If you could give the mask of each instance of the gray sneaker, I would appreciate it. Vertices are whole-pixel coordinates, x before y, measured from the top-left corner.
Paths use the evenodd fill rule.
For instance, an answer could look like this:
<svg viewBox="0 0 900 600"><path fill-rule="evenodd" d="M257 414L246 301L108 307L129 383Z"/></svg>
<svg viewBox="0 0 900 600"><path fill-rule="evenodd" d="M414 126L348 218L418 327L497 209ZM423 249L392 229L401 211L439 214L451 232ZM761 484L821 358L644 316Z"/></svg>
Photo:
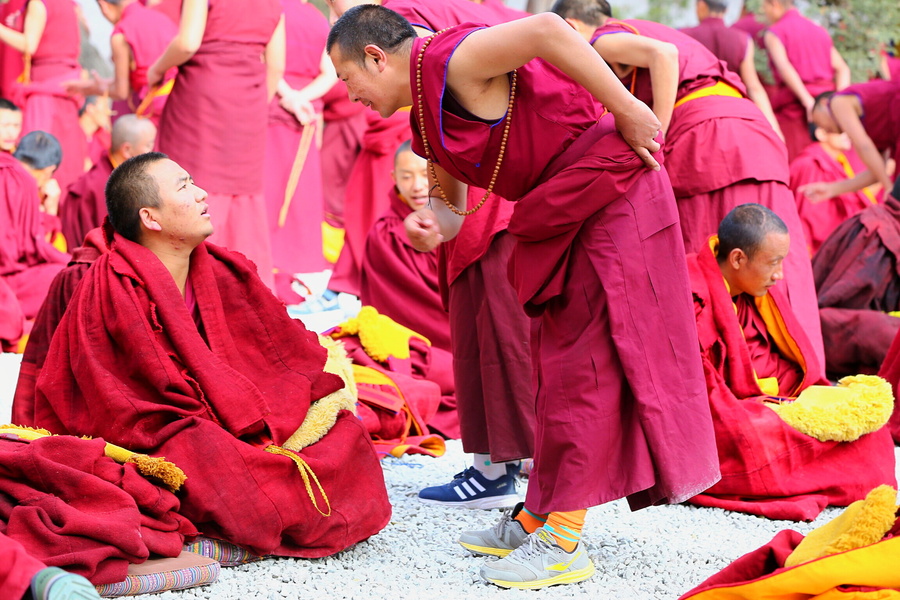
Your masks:
<svg viewBox="0 0 900 600"><path fill-rule="evenodd" d="M477 531L467 531L460 534L459 542L463 547L476 554L502 557L506 556L521 544L528 536L521 524L513 518L522 509L523 505L520 501L513 509L504 510L499 522L489 529Z"/></svg>
<svg viewBox="0 0 900 600"><path fill-rule="evenodd" d="M542 528L538 528L535 532L529 535L522 544L507 556L487 563L481 567L481 576L488 581L504 588L536 589L553 585L578 582L589 578L595 573L595 567L580 541L573 552L567 552L557 545L553 537Z"/></svg>

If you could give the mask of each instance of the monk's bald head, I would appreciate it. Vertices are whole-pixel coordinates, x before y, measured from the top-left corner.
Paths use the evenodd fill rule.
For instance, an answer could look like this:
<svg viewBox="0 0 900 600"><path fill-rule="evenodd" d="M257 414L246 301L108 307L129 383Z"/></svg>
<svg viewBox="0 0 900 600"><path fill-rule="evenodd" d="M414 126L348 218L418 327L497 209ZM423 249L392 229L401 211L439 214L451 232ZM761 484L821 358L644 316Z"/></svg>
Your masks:
<svg viewBox="0 0 900 600"><path fill-rule="evenodd" d="M607 18L612 17L612 12L609 3L605 0L556 0L550 11L565 19L573 19L595 28L602 26Z"/></svg>
<svg viewBox="0 0 900 600"><path fill-rule="evenodd" d="M337 21L329 32L326 49L330 56L336 47L344 60L351 60L362 66L365 62L366 46L375 45L388 53L395 54L409 51L412 40L417 37L416 32L408 21L394 11L375 4L362 4L347 10Z"/></svg>
<svg viewBox="0 0 900 600"><path fill-rule="evenodd" d="M731 210L721 222L718 229L719 248L717 256L720 263L726 260L733 249L741 249L749 258L753 258L769 234L788 235L788 230L782 219L774 212L760 204L748 203L739 206Z"/></svg>
<svg viewBox="0 0 900 600"><path fill-rule="evenodd" d="M149 170L154 163L167 159L167 155L157 152L148 152L128 159L114 169L106 185L105 192L107 209L110 223L117 233L130 240L139 243L141 234L140 223L140 209L146 207L158 208L160 204L160 191L158 183Z"/></svg>
<svg viewBox="0 0 900 600"><path fill-rule="evenodd" d="M154 145L157 129L151 120L132 114L128 114L118 118L112 127L111 136L111 152L121 154L124 159L151 151Z"/></svg>

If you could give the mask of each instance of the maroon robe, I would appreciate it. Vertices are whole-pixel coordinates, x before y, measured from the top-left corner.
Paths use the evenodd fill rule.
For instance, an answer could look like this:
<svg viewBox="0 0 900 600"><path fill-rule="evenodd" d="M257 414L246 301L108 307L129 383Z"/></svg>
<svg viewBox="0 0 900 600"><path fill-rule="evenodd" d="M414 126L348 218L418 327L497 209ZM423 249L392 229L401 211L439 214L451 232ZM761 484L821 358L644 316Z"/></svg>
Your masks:
<svg viewBox="0 0 900 600"><path fill-rule="evenodd" d="M85 275L55 333L36 388L34 421L55 432L97 436L132 450L165 456L184 470L188 479L181 493L181 512L207 535L228 541L258 554L319 557L335 553L378 532L391 515L383 480L372 445L359 421L350 412L340 411L335 424L322 439L297 453L273 454L263 449L285 443L303 421L311 403L342 387L341 379L322 370L327 353L314 334L288 316L282 305L261 282L244 256L205 242L192 252L190 276L201 325L197 325L167 269L151 251L116 235L110 243L110 252L99 257ZM302 459L323 487L306 486L295 461Z"/></svg>
<svg viewBox="0 0 900 600"><path fill-rule="evenodd" d="M883 204L869 207L847 220L832 233L814 256L813 267L818 294L823 333L826 343L826 368L829 376L837 377L849 374L877 372L900 326L900 319L885 313L900 310L900 200L888 196Z"/></svg>
<svg viewBox="0 0 900 600"><path fill-rule="evenodd" d="M809 258L796 205L788 185L789 175L785 147L758 108L747 98L712 95L688 100L674 109L664 145L666 164L675 193L686 250L693 253L701 250L727 213L736 206L750 202L759 203L771 209L782 218L791 234L790 252L784 262L785 278L788 295L821 363L824 359L819 321L816 317L816 299ZM676 103L696 91L723 81L743 94L744 87L737 74L732 73L696 40L663 25L651 22L631 20L622 22L611 20L593 36L616 34L638 34L676 45L679 55L679 82ZM651 107L653 102L649 69L638 69L633 84L634 95ZM626 86L632 85L632 75L622 80Z"/></svg>
<svg viewBox="0 0 900 600"><path fill-rule="evenodd" d="M324 206L324 219L333 227L343 229L346 192L347 185L353 165L361 149L361 141L367 125L366 110L364 105L350 101L345 82L338 81L323 98L324 103L323 112L324 128L320 155L321 159Z"/></svg>
<svg viewBox="0 0 900 600"><path fill-rule="evenodd" d="M699 41L717 57L724 62L732 72L740 74L740 66L746 56L748 44L749 35L739 29L730 28L726 27L722 18L716 17L708 17L700 22L697 26L679 30Z"/></svg>
<svg viewBox="0 0 900 600"><path fill-rule="evenodd" d="M872 140L879 152L883 153L887 152L890 156L896 159L900 156L900 81L873 81L852 85L837 93L843 95L856 95L862 107L862 114L860 118L866 132Z"/></svg>
<svg viewBox="0 0 900 600"><path fill-rule="evenodd" d="M177 20L173 21L170 17L157 10L148 9L139 2L134 2L124 9L120 19L113 28L112 35L121 34L130 48L132 60L130 65L129 80L131 95L128 101L132 113L138 108L149 90L147 83L147 70L164 52L170 42L178 33ZM168 94L156 96L142 116L150 118L158 128ZM177 69L173 68L165 74L164 81L167 82L176 76Z"/></svg>
<svg viewBox="0 0 900 600"><path fill-rule="evenodd" d="M518 200L508 230L517 240L509 273L522 303L535 315L540 315L536 348L537 379L535 461L526 499L529 509L541 512L579 509L627 496L634 509L662 502L680 502L713 484L718 476L714 437L699 362L676 210L665 172L649 171L616 131L610 115L600 120L603 108L580 86L543 61L533 61L519 68L515 111L505 157L495 190L501 197ZM448 108L443 93L447 65L454 50L475 27L468 25L448 29L429 44L422 62L423 107L414 95L413 116L424 110L425 133L414 127L413 150L423 155L422 135L444 143L430 146L434 161L459 180L480 187L487 186L495 165L504 128L465 118ZM415 82L422 39L416 39L411 50L411 76Z"/></svg>
<svg viewBox="0 0 900 600"><path fill-rule="evenodd" d="M732 24L731 28L744 32L752 38L757 48L765 48L763 40L763 36L766 29L766 25L758 20L756 13L751 12L744 15Z"/></svg>
<svg viewBox="0 0 900 600"><path fill-rule="evenodd" d="M190 173L197 185L209 192L210 213L216 228L211 241L243 253L255 263L264 282L273 288L271 247L264 195L266 108L267 97L265 64L260 60L280 18L281 8L278 0L210 0L206 26L200 47L190 60L180 66L174 87L166 103L159 127L158 148Z"/></svg>
<svg viewBox="0 0 900 600"><path fill-rule="evenodd" d="M90 170L70 186L64 202L61 203L60 214L62 225L62 232L70 248L76 248L81 245L89 231L100 226L107 214L105 191L106 183L114 168L107 153Z"/></svg>
<svg viewBox="0 0 900 600"><path fill-rule="evenodd" d="M13 88L23 71L23 55L9 45L0 43L0 97L9 98L13 95ZM0 5L0 22L11 28L21 30L22 14L27 0L12 0Z"/></svg>
<svg viewBox="0 0 900 600"><path fill-rule="evenodd" d="M111 131L101 127L94 132L87 141L87 156L91 166L96 165L104 156L108 155L111 148Z"/></svg>
<svg viewBox="0 0 900 600"><path fill-rule="evenodd" d="M898 329L898 333L895 337L880 368L878 375L882 377L891 383L893 389L895 400L895 406L894 411L888 425L895 443L900 443L900 329Z"/></svg>
<svg viewBox="0 0 900 600"><path fill-rule="evenodd" d="M387 209L388 205L383 192L393 184L390 174L393 169L394 154L399 145L410 138L409 114L405 111L400 111L385 119L371 111L366 111L367 127L361 142L361 150L355 161L347 183L344 211L345 238L343 246L328 287L333 290L360 296L360 268L362 263L366 237L377 217Z"/></svg>
<svg viewBox="0 0 900 600"><path fill-rule="evenodd" d="M449 311L453 353L455 386L463 447L466 452L490 454L493 461L513 460L533 456L535 422L530 337L531 321L518 306L516 293L504 275L515 243L505 232L514 207L494 194L476 213L467 217L461 230L454 239L441 245L439 267L442 296ZM419 28L435 31L468 22L494 25L527 15L492 1L483 4L462 0L424 3L416 0L388 0L387 5ZM470 184L467 199L469 208L477 207L486 191Z"/></svg>
<svg viewBox="0 0 900 600"><path fill-rule="evenodd" d="M25 319L34 319L53 278L68 263L69 255L58 251L46 241L39 208L40 203L35 180L13 156L0 152L0 275L9 290L15 294L21 313ZM5 323L3 328L17 329L16 323ZM6 339L5 343L15 343L17 339ZM13 319L18 311L12 308Z"/></svg>
<svg viewBox="0 0 900 600"><path fill-rule="evenodd" d="M895 485L893 445L887 427L851 442L821 442L792 428L764 403L766 398L756 378L783 375L779 382L779 395L794 397L811 385L827 385L811 346L779 286L770 289L769 293L791 337L796 342L805 365L784 365L791 360L781 355L767 359L756 355L768 348L776 353L770 338L749 342L745 337L749 323L743 324L728 291L712 250L708 246L698 254L689 255L688 260L702 358L710 406L712 410L723 480L692 499L691 503L759 515L774 519L812 520L828 505L845 506L864 497L873 488L882 484ZM766 327L751 300L750 307L757 332Z"/></svg>
<svg viewBox="0 0 900 600"><path fill-rule="evenodd" d="M125 580L129 564L144 563L152 554L163 557L176 557L181 553L185 537L198 535L197 529L179 512L179 500L173 493L148 480L131 464L120 464L103 454L106 443L103 439L85 440L70 436L52 436L27 441L4 437L0 442L0 532L20 543L31 556L48 566L57 566L86 577L96 585L115 583Z"/></svg>
<svg viewBox="0 0 900 600"><path fill-rule="evenodd" d="M836 75L831 63L831 53L833 45L830 35L825 29L804 16L795 8L791 8L775 23L766 30L780 40L784 46L788 59L797 72L808 92L814 97L823 92L835 89L834 79ZM793 160L803 149L811 143L805 109L794 94L783 81L777 69L770 59L770 67L776 84L770 98L773 110L783 133L788 150L789 160Z"/></svg>
<svg viewBox="0 0 900 600"><path fill-rule="evenodd" d="M34 407L35 386L47 356L53 335L67 308L69 303L86 271L100 255L108 251L101 228L96 228L87 233L82 246L75 248L72 253L72 259L66 268L60 271L52 281L45 299L34 321L22 358L12 408L12 423L31 423L36 422Z"/></svg>
<svg viewBox="0 0 900 600"><path fill-rule="evenodd" d="M867 169L854 151L841 152L837 160L825 151L820 143L815 143L806 147L794 160L790 166L790 186L794 194L810 255L814 254L829 235L848 218L877 202L882 193L877 196L862 190L848 193L820 202L812 202L799 189L808 183L841 181Z"/></svg>
<svg viewBox="0 0 900 600"><path fill-rule="evenodd" d="M47 20L38 48L31 57L30 83L18 86L13 93L13 99L23 110L23 134L38 130L45 131L55 136L61 145L63 153L62 162L54 175L63 191L84 172L85 158L87 154L87 142L78 120L78 112L81 106L82 97L68 95L61 83L80 78L80 67L78 61L80 49L80 37L74 2L70 0L28 0L43 2L46 8ZM21 19L14 27L18 32L24 29L24 7Z"/></svg>
<svg viewBox="0 0 900 600"><path fill-rule="evenodd" d="M447 313L443 310L438 283L437 252L422 253L414 249L405 232L404 219L413 211L393 187L389 195L389 208L374 224L367 237L364 251L360 299L363 304L372 306L395 321L428 338L434 347L450 351L450 331Z"/></svg>
<svg viewBox="0 0 900 600"><path fill-rule="evenodd" d="M157 0L154 2L148 2L148 0L141 0L142 5L149 5L150 8L167 16L171 21L177 25L180 21L182 5L182 0Z"/></svg>
<svg viewBox="0 0 900 600"><path fill-rule="evenodd" d="M265 188L268 223L272 247L273 266L280 272L290 274L321 271L326 266L322 243L322 223L324 219L324 204L322 190L321 156L314 136L311 140L284 225L279 224L279 215L285 200L285 191L305 127L301 125L294 115L281 108L277 94L269 105L266 135ZM285 80L293 89L302 89L320 74L320 65L329 29L328 21L314 4L292 0L283 0L282 5L284 10L287 45ZM320 98L313 102L316 112L321 112L323 103ZM314 134L316 123L311 123L308 135Z"/></svg>

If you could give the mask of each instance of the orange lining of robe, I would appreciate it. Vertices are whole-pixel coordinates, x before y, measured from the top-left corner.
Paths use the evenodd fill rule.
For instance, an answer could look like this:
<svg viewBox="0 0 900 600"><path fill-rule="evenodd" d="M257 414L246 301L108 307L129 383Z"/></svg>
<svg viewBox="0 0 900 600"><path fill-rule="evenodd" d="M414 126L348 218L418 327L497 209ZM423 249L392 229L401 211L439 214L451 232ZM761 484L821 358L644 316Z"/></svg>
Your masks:
<svg viewBox="0 0 900 600"><path fill-rule="evenodd" d="M723 81L717 81L715 84L696 90L685 96L676 102L672 108L676 108L692 100L703 97L712 96L723 96L743 98L744 96L738 89Z"/></svg>
<svg viewBox="0 0 900 600"><path fill-rule="evenodd" d="M845 173L849 179L852 179L856 174L852 166L846 156L843 152L839 152L836 158L837 162L841 165ZM877 204L877 201L874 195L868 187L866 187L861 190L866 196L872 204Z"/></svg>

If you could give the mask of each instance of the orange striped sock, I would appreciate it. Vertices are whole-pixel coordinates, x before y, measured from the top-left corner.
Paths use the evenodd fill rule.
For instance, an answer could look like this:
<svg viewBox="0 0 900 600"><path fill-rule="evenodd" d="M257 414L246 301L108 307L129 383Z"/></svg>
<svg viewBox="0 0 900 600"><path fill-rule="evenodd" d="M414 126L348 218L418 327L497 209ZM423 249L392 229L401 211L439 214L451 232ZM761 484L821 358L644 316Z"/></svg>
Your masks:
<svg viewBox="0 0 900 600"><path fill-rule="evenodd" d="M514 518L516 520L521 524L526 533L533 533L538 528L544 525L547 520L547 514L535 513L523 507Z"/></svg>
<svg viewBox="0 0 900 600"><path fill-rule="evenodd" d="M581 510L562 512L555 511L550 513L544 525L544 530L551 534L556 540L558 545L568 552L573 552L581 538L581 532L585 521L586 509Z"/></svg>

